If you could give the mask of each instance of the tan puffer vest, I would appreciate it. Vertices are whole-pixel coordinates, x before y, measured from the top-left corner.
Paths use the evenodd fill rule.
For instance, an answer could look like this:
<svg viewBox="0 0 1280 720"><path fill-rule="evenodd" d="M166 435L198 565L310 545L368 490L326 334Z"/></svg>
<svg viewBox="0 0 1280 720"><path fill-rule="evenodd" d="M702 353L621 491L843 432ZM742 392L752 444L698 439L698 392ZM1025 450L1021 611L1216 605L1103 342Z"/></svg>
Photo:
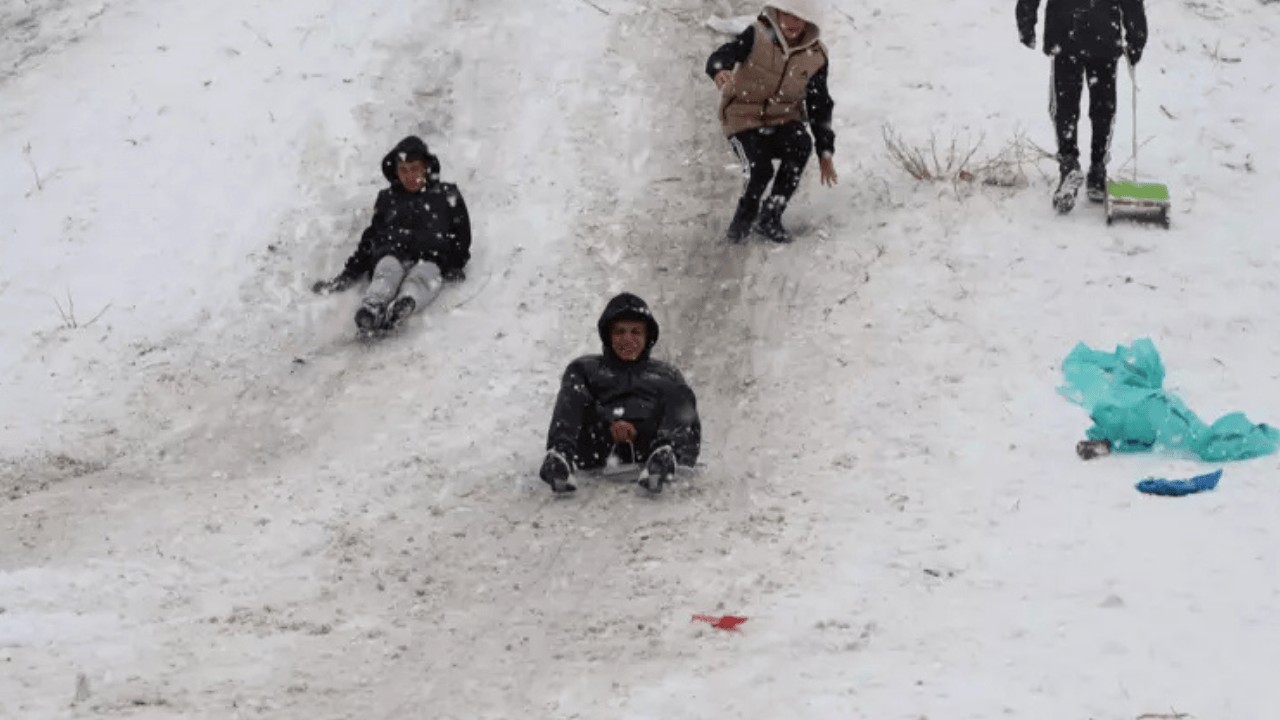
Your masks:
<svg viewBox="0 0 1280 720"><path fill-rule="evenodd" d="M775 34L770 25L777 27L775 12L771 8L754 24L755 38L750 56L734 70L734 81L721 91L720 116L726 136L761 127L781 125L803 119L807 86L809 79L827 64L827 51L819 38L819 28L812 23L793 47L788 47L780 32L776 34L780 42L772 41Z"/></svg>

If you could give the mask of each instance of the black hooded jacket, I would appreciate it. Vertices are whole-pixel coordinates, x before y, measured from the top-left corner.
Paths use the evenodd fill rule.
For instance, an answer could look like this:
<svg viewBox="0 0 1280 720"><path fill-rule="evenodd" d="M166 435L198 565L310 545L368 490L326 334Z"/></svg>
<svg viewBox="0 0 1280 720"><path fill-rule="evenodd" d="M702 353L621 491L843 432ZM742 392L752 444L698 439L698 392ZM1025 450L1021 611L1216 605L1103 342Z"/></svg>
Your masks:
<svg viewBox="0 0 1280 720"><path fill-rule="evenodd" d="M446 274L463 268L470 259L471 230L467 208L457 187L453 184L439 182L440 166L438 158L429 152L427 145L419 137L411 136L401 141L382 161L382 171L391 186L379 192L370 226L363 232L357 249L347 261L342 274L352 280L370 274L381 258L390 255L405 263L427 261L436 263ZM409 192L400 184L396 169L400 159L417 156L425 160L428 167L427 184L420 192Z"/></svg>
<svg viewBox="0 0 1280 720"><path fill-rule="evenodd" d="M629 293L621 293L608 303L597 324L603 347L603 354L583 356L573 361L565 370L548 438L548 446L569 453L576 449L583 423L596 424L600 435L607 437L607 427L615 420L625 420L639 426L655 425L658 442L670 442L680 465L694 465L699 452L701 428L694 393L679 371L669 364L649 358L659 336L659 326L643 299ZM646 349L636 361L628 362L618 357L611 348L610 334L613 323L619 320L642 320L648 326Z"/></svg>
<svg viewBox="0 0 1280 720"><path fill-rule="evenodd" d="M1147 41L1147 25L1143 0L1045 0L1044 51L1047 55L1063 55L1102 59L1118 58L1128 47L1131 59L1140 57ZM1017 0L1016 17L1020 34L1025 43L1034 39L1040 0Z"/></svg>

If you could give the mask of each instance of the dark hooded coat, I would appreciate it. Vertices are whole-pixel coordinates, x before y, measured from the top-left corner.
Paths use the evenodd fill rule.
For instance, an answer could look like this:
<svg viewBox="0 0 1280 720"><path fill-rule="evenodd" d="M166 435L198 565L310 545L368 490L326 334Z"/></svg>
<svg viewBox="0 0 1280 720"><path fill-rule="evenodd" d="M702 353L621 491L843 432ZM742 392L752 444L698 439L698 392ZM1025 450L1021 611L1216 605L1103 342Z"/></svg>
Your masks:
<svg viewBox="0 0 1280 720"><path fill-rule="evenodd" d="M1045 0L1044 51L1047 55L1062 55L1099 59L1117 59L1128 48L1131 58L1140 57L1147 40L1147 25L1143 0ZM1040 0L1017 0L1016 11L1018 28L1024 42L1034 39Z"/></svg>
<svg viewBox="0 0 1280 720"><path fill-rule="evenodd" d="M634 294L623 293L610 300L596 324L603 347L602 354L579 357L565 369L548 434L547 448L557 450L583 468L597 467L603 464L613 446L608 427L616 420L626 420L637 427L636 460L646 458L651 448L671 443L679 465L695 465L700 450L701 430L694 393L679 371L670 364L650 358L651 350L658 340L660 328L646 303ZM613 352L610 341L611 326L618 320L641 320L647 324L647 345L642 355L635 361L624 361Z"/></svg>
<svg viewBox="0 0 1280 720"><path fill-rule="evenodd" d="M471 231L467 207L457 187L440 181L440 162L421 139L411 136L401 141L382 161L382 171L391 186L378 193L371 224L363 233L357 249L347 261L342 274L352 280L368 275L383 257L390 255L407 264L422 261L435 262L446 275L463 268L470 259ZM420 192L408 192L398 180L396 168L401 159L423 159L429 168L426 186Z"/></svg>

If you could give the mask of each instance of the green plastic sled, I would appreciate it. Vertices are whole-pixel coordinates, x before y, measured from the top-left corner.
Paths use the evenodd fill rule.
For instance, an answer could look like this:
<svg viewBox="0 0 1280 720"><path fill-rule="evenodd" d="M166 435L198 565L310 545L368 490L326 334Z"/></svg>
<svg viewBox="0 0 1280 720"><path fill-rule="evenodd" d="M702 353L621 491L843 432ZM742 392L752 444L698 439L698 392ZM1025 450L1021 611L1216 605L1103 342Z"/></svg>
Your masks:
<svg viewBox="0 0 1280 720"><path fill-rule="evenodd" d="M1105 204L1107 225L1111 225L1118 216L1123 216L1138 220L1153 220L1168 228L1170 224L1170 213L1171 203L1169 190L1166 184L1129 181L1113 181L1108 183Z"/></svg>

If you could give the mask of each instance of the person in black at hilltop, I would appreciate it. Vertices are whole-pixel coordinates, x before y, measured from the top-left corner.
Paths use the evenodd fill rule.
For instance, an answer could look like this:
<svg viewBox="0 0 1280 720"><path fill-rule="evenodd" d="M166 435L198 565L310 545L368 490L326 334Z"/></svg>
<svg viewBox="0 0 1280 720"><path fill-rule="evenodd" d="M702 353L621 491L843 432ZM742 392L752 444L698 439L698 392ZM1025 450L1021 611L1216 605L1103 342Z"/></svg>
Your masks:
<svg viewBox="0 0 1280 720"><path fill-rule="evenodd" d="M556 493L576 491L571 478L576 469L602 468L612 453L621 461L645 464L639 482L651 492L659 492L674 476L677 464L692 467L698 459L702 433L694 393L676 367L649 357L659 337L659 326L646 303L634 294L622 293L610 300L596 324L603 347L602 354L579 357L565 369L547 435L547 452L538 474Z"/></svg>
<svg viewBox="0 0 1280 720"><path fill-rule="evenodd" d="M747 182L725 237L732 243L745 241L759 215L758 231L772 242L787 243L793 238L781 223L781 217L798 186L804 169L816 145L822 184L832 186L839 180L834 166L835 134L831 124L834 104L828 90L828 60L826 46L821 42L816 5L810 0L769 0L754 23L710 55L705 70L720 91L719 116L723 130L743 166ZM762 201L772 179L770 196ZM775 176L774 161L780 162Z"/></svg>
<svg viewBox="0 0 1280 720"><path fill-rule="evenodd" d="M1133 68L1141 60L1148 36L1143 0L1045 0L1044 53L1052 57L1050 111L1056 129L1060 182L1053 196L1054 207L1063 214L1074 208L1077 193L1083 181L1090 201L1101 202L1106 196L1109 149L1116 111L1116 77L1119 58L1124 55ZM1090 165L1087 180L1081 173L1076 135L1083 86L1087 82L1089 89L1089 117L1092 125ZM1034 50L1036 44L1035 31L1040 0L1017 0L1016 19L1021 43Z"/></svg>
<svg viewBox="0 0 1280 720"><path fill-rule="evenodd" d="M391 185L378 193L372 219L341 273L331 280L318 281L312 288L317 294L342 291L364 277L372 277L354 321L362 332L393 329L416 310L426 306L439 294L443 281L465 280L464 268L470 258L471 232L468 210L456 185L440 182L440 162L419 137L408 136L382 159L382 173Z"/></svg>

